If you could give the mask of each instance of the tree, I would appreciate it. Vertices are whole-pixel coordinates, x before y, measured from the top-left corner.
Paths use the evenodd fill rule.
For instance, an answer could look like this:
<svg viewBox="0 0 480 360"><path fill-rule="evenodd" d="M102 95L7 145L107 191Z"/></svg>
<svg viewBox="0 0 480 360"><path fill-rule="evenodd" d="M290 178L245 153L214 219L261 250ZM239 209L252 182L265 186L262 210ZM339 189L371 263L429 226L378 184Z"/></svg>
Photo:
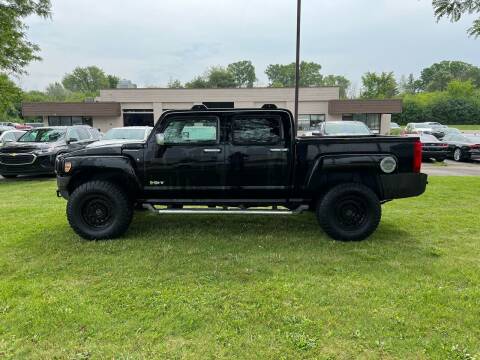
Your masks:
<svg viewBox="0 0 480 360"><path fill-rule="evenodd" d="M336 86L340 87L340 97L344 99L345 98L347 97L347 91L351 84L351 83L346 77L338 75L328 75L324 77L323 76L322 85L325 86Z"/></svg>
<svg viewBox="0 0 480 360"><path fill-rule="evenodd" d="M471 80L475 87L480 87L480 68L476 66L460 61L442 61L442 62L433 64L433 65L423 70L420 77L422 90L429 91L442 91L446 90L449 83L454 80L465 81Z"/></svg>
<svg viewBox="0 0 480 360"><path fill-rule="evenodd" d="M265 72L269 80L271 87L291 87L295 86L295 62L290 64L272 64L268 66ZM317 86L322 86L322 82L323 78L320 72L322 65L312 62L307 62L303 61L300 65L300 86L306 87Z"/></svg>
<svg viewBox="0 0 480 360"><path fill-rule="evenodd" d="M15 105L21 102L22 96L22 92L20 88L12 81L9 78L6 74L0 74L0 118L8 118L17 117Z"/></svg>
<svg viewBox="0 0 480 360"><path fill-rule="evenodd" d="M118 77L111 75L106 75L103 70L95 66L84 67L86 68L79 67L75 68L72 73L65 75L62 81L63 86L68 90L75 92L81 92L89 94L96 94L100 89L116 88L118 81Z"/></svg>
<svg viewBox="0 0 480 360"><path fill-rule="evenodd" d="M362 78L363 90L362 88L361 96L362 98L371 99L379 99L390 98L395 97L398 93L398 89L396 81L393 72L387 73L383 72L379 75L376 73L371 72L367 72Z"/></svg>
<svg viewBox="0 0 480 360"><path fill-rule="evenodd" d="M107 75L108 87L108 88L113 89L117 88L118 82L119 84L120 78L118 76L112 75Z"/></svg>
<svg viewBox="0 0 480 360"><path fill-rule="evenodd" d="M61 83L56 82L47 86L46 91L45 89L45 94L48 98L49 101L57 101L61 102L66 100L69 94L68 90L65 89Z"/></svg>
<svg viewBox="0 0 480 360"><path fill-rule="evenodd" d="M185 86L185 87L190 89L207 88L209 87L208 81L203 77L202 76L198 76L191 80L191 81L186 83Z"/></svg>
<svg viewBox="0 0 480 360"><path fill-rule="evenodd" d="M175 80L171 79L166 87L176 89L183 88L183 86L180 80L176 79Z"/></svg>
<svg viewBox="0 0 480 360"><path fill-rule="evenodd" d="M418 93L421 88L422 84L420 80L416 80L413 74L410 74L408 77L402 76L399 83L399 91L403 94L414 94Z"/></svg>
<svg viewBox="0 0 480 360"><path fill-rule="evenodd" d="M255 68L251 61L243 60L245 61L241 61L229 64L227 67L227 71L232 75L234 80L237 87L243 87L252 88L256 80L257 80L255 72Z"/></svg>
<svg viewBox="0 0 480 360"><path fill-rule="evenodd" d="M475 92L475 88L472 83L471 81L461 81L455 80L451 82L450 82L447 87L447 93L453 98L468 98L474 96Z"/></svg>
<svg viewBox="0 0 480 360"><path fill-rule="evenodd" d="M222 67L218 66L213 66L215 67L211 67L207 73L207 80L209 88L232 88L237 87L237 85L233 74L226 69Z"/></svg>
<svg viewBox="0 0 480 360"><path fill-rule="evenodd" d="M438 21L445 17L449 18L450 22L457 22L461 19L463 15L468 14L473 14L480 13L480 0L433 0L432 2L437 20ZM476 37L480 36L480 18L474 21L472 26L468 30L469 35Z"/></svg>
<svg viewBox="0 0 480 360"><path fill-rule="evenodd" d="M24 68L32 61L41 59L38 55L39 47L28 40L26 34L27 27L22 20L31 15L36 15L45 18L49 17L51 5L49 0L0 0L0 71L7 73L21 74L25 73Z"/></svg>

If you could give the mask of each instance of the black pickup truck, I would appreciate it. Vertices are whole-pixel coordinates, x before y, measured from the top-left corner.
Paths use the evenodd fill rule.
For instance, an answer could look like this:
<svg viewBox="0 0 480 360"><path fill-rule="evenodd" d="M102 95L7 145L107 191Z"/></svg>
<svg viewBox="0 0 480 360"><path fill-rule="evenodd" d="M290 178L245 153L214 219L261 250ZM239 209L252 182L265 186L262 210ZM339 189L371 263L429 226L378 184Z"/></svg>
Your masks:
<svg viewBox="0 0 480 360"><path fill-rule="evenodd" d="M199 106L183 111L168 111L163 113L147 141L107 146L94 146L58 157L56 161L58 195L68 199L67 216L71 227L85 239L106 239L120 237L128 229L134 209L146 209L159 213L239 214L286 215L315 210L320 225L328 235L337 240L350 241L363 240L374 232L381 218L381 204L390 200L421 195L426 189L427 176L421 173L422 148L418 137L358 136L295 138L292 112L271 105L258 109L209 109Z"/></svg>

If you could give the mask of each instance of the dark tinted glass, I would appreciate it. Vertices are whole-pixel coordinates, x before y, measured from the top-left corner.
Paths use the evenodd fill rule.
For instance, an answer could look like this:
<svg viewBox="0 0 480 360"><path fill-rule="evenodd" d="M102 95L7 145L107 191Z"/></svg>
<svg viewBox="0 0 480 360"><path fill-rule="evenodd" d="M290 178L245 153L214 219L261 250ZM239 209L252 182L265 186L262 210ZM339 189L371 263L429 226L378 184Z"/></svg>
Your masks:
<svg viewBox="0 0 480 360"><path fill-rule="evenodd" d="M277 144L283 139L283 134L281 120L279 117L247 117L243 118L235 118L233 121L233 141L237 144Z"/></svg>

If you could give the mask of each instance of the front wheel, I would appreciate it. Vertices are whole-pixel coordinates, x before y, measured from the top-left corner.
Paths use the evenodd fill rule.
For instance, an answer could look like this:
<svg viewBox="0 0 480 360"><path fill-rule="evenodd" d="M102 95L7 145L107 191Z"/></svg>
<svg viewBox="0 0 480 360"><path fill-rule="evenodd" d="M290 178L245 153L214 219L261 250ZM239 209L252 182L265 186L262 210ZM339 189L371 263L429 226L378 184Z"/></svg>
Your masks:
<svg viewBox="0 0 480 360"><path fill-rule="evenodd" d="M67 217L70 224L74 231L83 238L89 240L113 239L123 235L127 230L132 219L133 207L126 193L116 185L109 182L101 181L92 181L81 185L71 194L67 206Z"/></svg>
<svg viewBox="0 0 480 360"><path fill-rule="evenodd" d="M369 188L361 184L351 183L339 185L331 189L324 197L319 200L317 208L317 218L320 225L327 234L335 240L346 241L360 241L365 239L371 235L377 228L381 218L381 204L376 194Z"/></svg>

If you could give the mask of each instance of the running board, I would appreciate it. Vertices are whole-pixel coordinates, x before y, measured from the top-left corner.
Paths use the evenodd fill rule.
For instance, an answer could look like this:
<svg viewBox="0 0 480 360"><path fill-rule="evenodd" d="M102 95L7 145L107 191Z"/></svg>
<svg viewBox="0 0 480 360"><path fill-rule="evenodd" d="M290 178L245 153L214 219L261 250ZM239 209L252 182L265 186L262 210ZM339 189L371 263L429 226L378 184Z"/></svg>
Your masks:
<svg viewBox="0 0 480 360"><path fill-rule="evenodd" d="M157 209L151 204L143 204L143 207L148 210L157 214L202 214L215 215L219 214L234 215L296 215L308 210L310 206L306 205L300 206L294 210L290 210L266 209L252 209L226 208L198 208L170 209Z"/></svg>

